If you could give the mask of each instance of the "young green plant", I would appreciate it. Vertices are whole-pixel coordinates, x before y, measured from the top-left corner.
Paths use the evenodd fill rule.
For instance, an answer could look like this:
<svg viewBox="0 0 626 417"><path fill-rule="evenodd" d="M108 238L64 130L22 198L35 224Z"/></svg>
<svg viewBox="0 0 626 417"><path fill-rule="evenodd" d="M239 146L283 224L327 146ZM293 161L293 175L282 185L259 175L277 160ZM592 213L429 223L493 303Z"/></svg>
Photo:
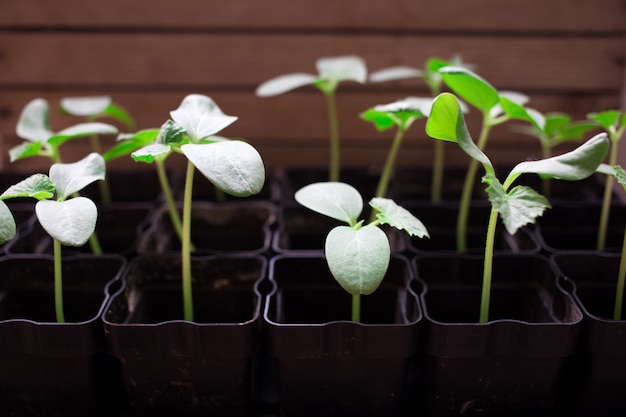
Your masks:
<svg viewBox="0 0 626 417"><path fill-rule="evenodd" d="M472 66L463 62L460 55L454 55L449 61L434 57L427 60L425 64L424 69L420 69L406 66L395 66L376 71L370 74L369 81L374 83L411 78L421 78L427 85L431 94L431 101L441 92L443 81L438 71L442 68L449 66L456 66L471 69ZM434 147L434 155L431 188L431 202L438 203L441 201L442 192L444 161L445 159L445 143L442 141L435 141Z"/></svg>
<svg viewBox="0 0 626 417"><path fill-rule="evenodd" d="M97 135L112 134L117 134L118 130L114 125L97 122L80 123L69 127L57 132L51 130L49 122L49 105L45 99L38 98L29 102L22 111L16 129L17 136L24 139L23 143L9 150L10 161L14 162L18 160L36 156L48 157L55 164L63 163L60 153L60 146L69 140ZM102 250L95 234L88 238L93 254L101 254Z"/></svg>
<svg viewBox="0 0 626 417"><path fill-rule="evenodd" d="M134 129L134 122L131 116L124 108L113 102L110 96L92 96L88 97L65 97L60 100L60 108L61 112L75 116L84 118L86 122L94 122L99 119L106 118L115 120L123 124L129 129ZM105 177L105 180L98 182L99 189L102 202L106 204L111 202L111 197L109 185ZM95 134L89 137L91 145L92 151L102 155L103 153L99 135Z"/></svg>
<svg viewBox="0 0 626 417"><path fill-rule="evenodd" d="M396 126L396 133L384 164L376 191L375 197L385 197L401 144L406 133L415 120L427 117L430 111L430 107L432 103L432 99L428 98L414 97L410 97L388 104L375 106L367 110L360 115L362 119L373 123L377 130L382 132Z"/></svg>
<svg viewBox="0 0 626 417"><path fill-rule="evenodd" d="M539 139L541 147L543 159L550 158L555 147L565 142L572 141L579 142L583 140L585 134L597 127L595 123L584 121L573 121L569 115L559 112L553 112L542 115L545 121L543 125L535 123L527 125L520 126L518 130L522 133L528 134ZM551 194L551 178L542 178L542 192L545 197L550 198Z"/></svg>
<svg viewBox="0 0 626 417"><path fill-rule="evenodd" d="M138 150L152 144L164 144L174 136L174 142L178 141L175 136L184 134L181 128L177 128L170 119L159 129L145 129L134 133L122 134L118 135L117 140L117 144L103 154L103 158L107 162L114 159L129 155ZM170 152L153 154L147 153L142 157L137 160L147 162L154 162L161 190L164 197L172 225L180 241L182 242L182 221L169 182L165 165L165 161ZM194 252L195 246L190 242L190 250Z"/></svg>
<svg viewBox="0 0 626 417"><path fill-rule="evenodd" d="M544 121L541 114L534 110L523 107L529 97L516 92L499 92L483 78L464 67L449 66L439 69L439 73L446 85L463 100L478 109L482 115L482 121L480 135L476 146L482 151L485 149L491 129L495 126L512 119L516 119L543 126ZM466 232L471 198L476 179L479 163L476 159L471 159L469 164L462 191L457 222L457 250L463 253L467 248L467 237Z"/></svg>
<svg viewBox="0 0 626 417"><path fill-rule="evenodd" d="M194 171L198 169L212 184L229 195L244 197L259 193L264 185L265 177L265 170L261 156L254 147L245 142L237 140L228 140L214 135L234 122L238 117L225 115L211 98L197 94L192 94L185 97L177 109L170 112L171 120L163 125L156 141L132 153L133 160L151 163L159 158L164 158L171 152L183 153L188 161L186 170L182 220L182 243L181 247L184 320L194 321L191 273L191 215Z"/></svg>
<svg viewBox="0 0 626 417"><path fill-rule="evenodd" d="M407 210L399 206L392 200L384 198L373 198L369 204L377 213L377 219L365 225L359 218L363 209L363 198L353 186L340 182L321 182L307 185L295 193L295 200L309 209L347 224L334 227L328 234L325 241L325 255L328 266L334 278L352 297L352 321L360 322L360 307L361 295L369 295L377 289L382 281L389 265L391 249L387 236L378 226L386 224L404 231L412 236L428 237L428 232L422 223Z"/></svg>
<svg viewBox="0 0 626 417"><path fill-rule="evenodd" d="M589 114L588 118L602 127L606 131L611 142L611 147L608 164L614 167L617 163L618 153L618 143L626 131L626 113L615 110L607 110L602 112ZM606 245L606 237L610 214L610 206L614 183L613 176L607 176L604 189L599 227L596 247L599 250L604 250Z"/></svg>
<svg viewBox="0 0 626 417"><path fill-rule="evenodd" d="M325 95L327 103L329 131L329 181L340 181L340 133L335 94L338 86L342 81L353 81L363 84L367 79L367 70L364 62L359 56L345 56L329 57L321 58L316 61L317 75L305 73L292 73L275 77L262 83L256 90L256 95L260 97L267 97L279 95L304 86L313 85Z"/></svg>
<svg viewBox="0 0 626 417"><path fill-rule="evenodd" d="M83 246L94 232L98 215L95 203L86 197L72 197L86 186L105 177L105 162L99 154L91 153L80 161L66 164L58 163L52 165L49 171L49 175L41 174L35 174L10 187L0 196L0 200L13 198L30 197L38 200L35 206L36 215L42 227L53 238L55 312L57 321L61 323L65 321L63 302L62 258L61 245L74 246ZM0 223L4 223L7 218L6 212L0 211Z"/></svg>
<svg viewBox="0 0 626 417"><path fill-rule="evenodd" d="M606 156L610 144L606 134L598 134L574 150L565 154L541 160L521 162L513 168L503 182L498 181L491 161L473 141L467 129L458 99L453 94L443 93L434 101L426 127L426 133L432 138L454 142L474 160L482 164L485 174L482 181L487 184L487 190L491 204L484 254L483 278L479 322L484 323L489 320L489 309L491 290L493 254L497 222L499 217L509 233L514 234L521 227L535 222L536 218L542 215L544 210L550 207L548 200L530 187L519 185L511 188L516 179L522 174L531 173L563 180L575 181L583 179L593 174Z"/></svg>

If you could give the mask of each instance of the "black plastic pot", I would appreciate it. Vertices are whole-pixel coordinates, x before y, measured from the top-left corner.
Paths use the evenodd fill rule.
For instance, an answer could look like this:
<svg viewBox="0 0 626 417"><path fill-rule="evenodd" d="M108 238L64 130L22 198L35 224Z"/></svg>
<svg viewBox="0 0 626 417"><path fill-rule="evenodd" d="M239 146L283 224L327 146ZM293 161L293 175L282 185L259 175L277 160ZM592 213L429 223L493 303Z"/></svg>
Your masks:
<svg viewBox="0 0 626 417"><path fill-rule="evenodd" d="M129 258L136 255L140 237L149 224L153 209L152 204L136 202L137 203L113 203L102 206L98 209L98 218L96 226L96 234L103 253L124 255ZM35 219L14 241L7 244L7 253L14 254L53 254L53 240ZM88 254L92 252L91 245L87 243L80 247L63 247L64 254Z"/></svg>
<svg viewBox="0 0 626 417"><path fill-rule="evenodd" d="M571 297L557 283L557 274L545 258L535 255L502 255L495 256L492 286L490 321L485 324L478 324L483 261L480 256L420 255L413 259L419 276L425 283L426 288L421 295L425 314L427 373L423 384L429 389L425 416L558 416L564 364L574 353L582 321L582 314Z"/></svg>
<svg viewBox="0 0 626 417"><path fill-rule="evenodd" d="M589 203L572 206L555 206L545 212L543 216L539 218L535 226L536 233L539 244L547 253L554 253L562 251L581 250L596 250L601 211L601 205ZM618 202L612 202L610 209L610 214L606 240L606 251L620 251L626 226L626 206Z"/></svg>
<svg viewBox="0 0 626 417"><path fill-rule="evenodd" d="M106 175L106 180L109 185L111 203L148 202L152 203L162 200L162 192L157 173L155 169L146 168L139 170L135 169L131 170L108 169ZM100 182L94 182L81 191L81 195L87 196L100 205L102 202L102 197L100 193ZM168 178L172 187L179 183L182 173L178 172L167 172Z"/></svg>
<svg viewBox="0 0 626 417"><path fill-rule="evenodd" d="M281 416L393 416L406 412L409 401L408 375L412 357L416 353L421 314L416 294L409 287L413 275L405 258L393 256L388 272L380 287L374 294L362 297L362 323L350 322L351 298L330 275L323 256L318 253L300 256L278 255L270 259L270 279L274 287L267 297L264 314L269 354L276 360L279 390L278 402Z"/></svg>
<svg viewBox="0 0 626 417"><path fill-rule="evenodd" d="M613 309L615 302L616 288L620 259L620 255L588 251L555 253L551 258L557 268L572 284L572 293L584 314L584 324L577 360L573 362L571 372L572 389L574 393L572 399L575 415L589 417L593 416L614 417L626 415L626 400L624 396L626 389L626 320L613 320Z"/></svg>
<svg viewBox="0 0 626 417"><path fill-rule="evenodd" d="M457 253L456 227L459 208L458 203L449 203L433 204L425 202L407 202L403 206L415 216L420 219L429 231L430 238L407 237L408 241L407 247L414 253L425 253L441 252ZM483 254L484 250L488 222L491 206L486 199L482 202L473 202L470 206L467 230L467 247L465 253L474 254ZM540 248L533 231L525 227L513 235L508 233L500 220L496 228L495 252L503 252L529 254L538 253Z"/></svg>
<svg viewBox="0 0 626 417"><path fill-rule="evenodd" d="M270 228L276 220L276 206L268 201L249 201L214 203L195 202L192 206L191 223L192 234L191 239L196 249L193 253L199 255L235 253L260 254L270 249L272 233ZM180 250L180 241L173 228L166 205L163 205L154 212L151 225L142 237L139 243L139 253L161 253Z"/></svg>
<svg viewBox="0 0 626 417"><path fill-rule="evenodd" d="M409 167L406 167L397 169L394 177L395 183L396 199L402 204L419 201L430 202L431 198L432 182L432 168L424 169ZM461 197L465 179L467 172L467 167L446 168L443 173L441 195L441 202L448 203L458 203ZM486 201L487 195L484 184L477 180L472 192L472 200L477 201Z"/></svg>
<svg viewBox="0 0 626 417"><path fill-rule="evenodd" d="M53 264L52 258L45 256L22 256L14 255L0 259L0 414L4 416L43 416L66 417L109 415L118 411L116 407L121 403L121 376L118 363L106 353L104 334L100 318L111 292L115 289L126 261L121 256L107 255L98 257L83 255L63 258L63 288L66 323L57 323L55 318Z"/></svg>
<svg viewBox="0 0 626 417"><path fill-rule="evenodd" d="M254 410L255 357L259 343L261 296L258 289L265 272L266 258L255 256L213 256L192 258L192 266L195 322L184 321L181 290L181 272L180 256L173 254L139 256L131 262L125 276L125 287L114 295L104 315L104 323L110 352L123 363L124 382L132 416L251 416Z"/></svg>

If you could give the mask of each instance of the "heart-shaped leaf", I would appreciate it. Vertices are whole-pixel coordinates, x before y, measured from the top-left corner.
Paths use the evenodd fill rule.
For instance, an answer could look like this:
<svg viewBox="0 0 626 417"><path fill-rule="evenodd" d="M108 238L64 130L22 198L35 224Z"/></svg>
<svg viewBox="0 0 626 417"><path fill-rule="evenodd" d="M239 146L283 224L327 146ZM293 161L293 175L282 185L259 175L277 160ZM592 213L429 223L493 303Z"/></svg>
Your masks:
<svg viewBox="0 0 626 417"><path fill-rule="evenodd" d="M72 115L84 117L98 115L105 112L108 107L112 102L111 96L94 96L92 97L65 97L60 100L60 106L63 111Z"/></svg>
<svg viewBox="0 0 626 417"><path fill-rule="evenodd" d="M510 234L515 234L518 229L528 224L534 223L539 216L541 216L546 209L551 207L547 199L543 196L531 188L526 186L516 186L508 194L498 180L492 174L487 174L483 179L484 182L489 184L487 188L488 196L493 208L498 212L503 223Z"/></svg>
<svg viewBox="0 0 626 417"><path fill-rule="evenodd" d="M88 155L84 158L74 163L57 164L53 164L50 169L49 175L51 180L56 184L57 194L57 200L61 201L66 199L73 194L81 190L86 186L97 180L103 180L105 177L105 162L101 155L94 152Z"/></svg>
<svg viewBox="0 0 626 417"><path fill-rule="evenodd" d="M14 238L16 233L16 225L15 220L9 208L4 202L0 200L0 245L4 244Z"/></svg>
<svg viewBox="0 0 626 417"><path fill-rule="evenodd" d="M213 135L217 133L237 120L237 117L225 115L213 100L209 97L197 94L192 94L185 97L177 109L170 112L172 119L179 125L184 128L193 143L194 142Z"/></svg>
<svg viewBox="0 0 626 417"><path fill-rule="evenodd" d="M387 224L400 230L403 230L411 236L416 236L420 238L425 237L429 237L428 231L421 221L418 219L410 212L404 208L396 204L393 200L384 198L373 198L369 204L378 212L377 217L382 224Z"/></svg>
<svg viewBox="0 0 626 417"><path fill-rule="evenodd" d="M39 201L35 207L36 214L41 225L51 237L59 241L61 244L69 246L81 246L85 244L94 231L97 220L97 209L95 203L86 197L77 197L63 202L49 200Z"/></svg>
<svg viewBox="0 0 626 417"><path fill-rule="evenodd" d="M482 164L487 172L494 172L493 166L488 158L474 143L467 129L463 115L461 106L457 98L453 94L447 93L443 93L435 98L426 125L426 132L431 138L456 142L468 155Z"/></svg>
<svg viewBox="0 0 626 417"><path fill-rule="evenodd" d="M10 187L0 196L0 200L11 198L28 197L40 200L46 200L52 198L56 190L56 187L53 181L45 174L34 174Z"/></svg>
<svg viewBox="0 0 626 417"><path fill-rule="evenodd" d="M181 147L182 151L198 170L218 188L231 195L239 197L244 197L259 193L264 185L265 177L265 169L261 156L255 148L246 142L232 140L234 141L222 141L210 144L186 144Z"/></svg>
<svg viewBox="0 0 626 417"><path fill-rule="evenodd" d="M493 107L498 103L499 99L498 91L485 80L481 77L465 67L455 66L450 66L439 69L439 73L446 84L450 89L465 101L471 104L477 108L484 114L488 114Z"/></svg>
<svg viewBox="0 0 626 417"><path fill-rule="evenodd" d="M257 87L255 94L260 97L266 97L279 95L307 85L313 84L318 79L314 75L305 73L294 73L278 76L266 81Z"/></svg>
<svg viewBox="0 0 626 417"><path fill-rule="evenodd" d="M375 226L367 225L356 230L348 226L338 226L331 230L326 239L325 246L325 254L329 268L335 279L349 294L356 295L360 294L367 295L373 293L378 287L384 277L388 267L390 258L390 248L388 240L384 232Z"/></svg>
<svg viewBox="0 0 626 417"><path fill-rule="evenodd" d="M507 183L511 182L520 175L524 173L533 173L538 174L544 177L550 177L564 180L575 181L583 179L593 174L605 158L609 149L609 140L606 133L600 133L573 150L564 154L542 160L521 162L513 168L507 179Z"/></svg>
<svg viewBox="0 0 626 417"><path fill-rule="evenodd" d="M422 77L424 73L422 70L410 67L404 66L396 66L387 68L371 73L369 77L369 82L382 82L417 77Z"/></svg>
<svg viewBox="0 0 626 417"><path fill-rule="evenodd" d="M355 225L363 209L363 202L362 197L358 191L351 185L339 182L320 182L307 185L296 192L294 196L297 202L311 210L346 223L351 226Z"/></svg>
<svg viewBox="0 0 626 417"><path fill-rule="evenodd" d="M46 142L53 133L49 127L49 108L48 103L46 100L39 98L31 101L25 106L21 113L16 129L17 136L32 142Z"/></svg>

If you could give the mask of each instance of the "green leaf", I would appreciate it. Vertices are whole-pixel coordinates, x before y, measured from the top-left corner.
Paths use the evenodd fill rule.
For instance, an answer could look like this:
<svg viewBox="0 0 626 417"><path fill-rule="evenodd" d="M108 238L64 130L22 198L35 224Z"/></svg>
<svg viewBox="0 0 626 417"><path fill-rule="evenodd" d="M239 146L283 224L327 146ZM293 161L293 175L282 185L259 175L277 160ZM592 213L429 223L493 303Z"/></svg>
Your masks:
<svg viewBox="0 0 626 417"><path fill-rule="evenodd" d="M126 141L130 141L139 143L143 146L147 145L155 141L161 129L155 128L146 129L133 133L122 133L118 134L117 139L118 142Z"/></svg>
<svg viewBox="0 0 626 417"><path fill-rule="evenodd" d="M430 137L441 140L456 142L468 155L482 164L489 173L494 171L492 164L488 158L474 143L467 129L460 104L456 96L449 93L442 93L434 100L426 126L426 132Z"/></svg>
<svg viewBox="0 0 626 417"><path fill-rule="evenodd" d="M172 151L172 147L168 145L158 144L150 144L152 145L145 146L133 152L132 152L131 156L135 162L141 162L152 163L156 159L165 159Z"/></svg>
<svg viewBox="0 0 626 417"><path fill-rule="evenodd" d="M388 240L384 232L377 227L367 225L357 230L347 226L338 226L331 230L326 239L325 246L325 254L329 268L334 277L344 290L353 295L363 294L368 296L378 288L384 277L388 267L390 258L390 248Z"/></svg>
<svg viewBox="0 0 626 417"><path fill-rule="evenodd" d="M564 180L575 181L583 179L593 174L605 158L609 148L609 140L606 133L602 133L593 137L575 149L567 153L542 160L522 162L515 166L507 178L506 183L510 183L518 176L524 173L533 173L538 174L544 177L549 177Z"/></svg>
<svg viewBox="0 0 626 417"><path fill-rule="evenodd" d="M486 190L490 201L493 207L498 213L509 234L515 234L519 228L535 222L537 218L543 214L544 210L551 207L547 199L543 196L531 188L526 186L516 186L508 194L493 174L488 174L483 177L483 182L489 184Z"/></svg>
<svg viewBox="0 0 626 417"><path fill-rule="evenodd" d="M74 163L53 164L50 169L49 175L51 180L56 184L57 196L57 200L61 201L66 199L73 194L78 192L91 183L105 178L105 162L101 155L94 152Z"/></svg>
<svg viewBox="0 0 626 417"><path fill-rule="evenodd" d="M78 197L61 202L48 200L40 201L35 205L36 214L41 225L51 237L61 242L61 244L71 246L81 246L86 243L89 238L94 232L98 214L95 203L86 197Z"/></svg>
<svg viewBox="0 0 626 417"><path fill-rule="evenodd" d="M127 142L122 142L115 145L102 155L104 160L108 162L109 161L120 157L129 155L133 152L139 149L144 145L138 142L129 141L125 141Z"/></svg>
<svg viewBox="0 0 626 417"><path fill-rule="evenodd" d="M559 135L561 142L567 140L582 140L585 134L592 130L598 128L595 124L588 122L581 121L572 123L562 129Z"/></svg>
<svg viewBox="0 0 626 417"><path fill-rule="evenodd" d="M0 200L11 198L29 197L39 200L46 200L52 198L56 190L55 184L47 175L38 173L30 176L27 178L11 186L0 196Z"/></svg>
<svg viewBox="0 0 626 417"><path fill-rule="evenodd" d="M243 141L222 141L210 144L186 144L181 146L181 150L185 155L203 175L217 187L228 194L239 197L244 197L259 193L264 185L265 177L265 169L261 156L253 146Z"/></svg>
<svg viewBox="0 0 626 417"><path fill-rule="evenodd" d="M179 144L183 141L185 133L185 128L177 124L171 120L167 120L161 127L159 131L155 140L155 143L167 145L172 144Z"/></svg>
<svg viewBox="0 0 626 417"><path fill-rule="evenodd" d="M545 119L542 114L535 110L527 108L520 104L513 101L506 97L501 96L499 104L507 116L511 118L528 122L533 126L540 131L544 131L545 127Z"/></svg>
<svg viewBox="0 0 626 417"><path fill-rule="evenodd" d="M317 79L317 77L311 74L303 73L292 73L294 74L289 74L278 76L266 81L257 87L255 94L260 97L266 97L279 95L307 85L312 85Z"/></svg>
<svg viewBox="0 0 626 417"><path fill-rule="evenodd" d="M622 185L625 191L626 189L626 172L622 167L618 165L613 167L614 171L615 178L617 179L618 183Z"/></svg>
<svg viewBox="0 0 626 417"><path fill-rule="evenodd" d="M1 245L11 240L15 237L16 233L16 223L14 218L9 208L4 202L0 200L0 245Z"/></svg>
<svg viewBox="0 0 626 417"><path fill-rule="evenodd" d="M96 122L91 122L87 123L81 123L62 130L62 131L55 133L47 139L47 143L53 146L58 146L68 140L83 137L98 135L110 135L118 133L118 129L114 126L109 124Z"/></svg>
<svg viewBox="0 0 626 417"><path fill-rule="evenodd" d="M604 129L608 131L611 127L615 126L618 122L620 118L620 110L606 110L601 112L588 114L587 117L601 125Z"/></svg>
<svg viewBox="0 0 626 417"><path fill-rule="evenodd" d="M42 142L30 142L26 141L21 144L14 147L9 150L10 162L14 162L18 160L30 157L39 155L42 149Z"/></svg>
<svg viewBox="0 0 626 417"><path fill-rule="evenodd" d="M365 83L367 79L367 71L366 66L362 58L352 55L346 55L348 56L327 57L321 58L316 61L316 65L320 80L337 82L344 81L353 81L361 83Z"/></svg>
<svg viewBox="0 0 626 417"><path fill-rule="evenodd" d="M63 111L69 114L82 117L95 116L105 112L107 108L112 102L111 96L94 96L92 97L68 97L60 99L60 106Z"/></svg>
<svg viewBox="0 0 626 417"><path fill-rule="evenodd" d="M471 104L480 110L483 114L487 114L499 102L499 95L496 89L485 80L467 68L455 66L449 66L440 69L439 72L443 80L450 89L465 101Z"/></svg>
<svg viewBox="0 0 626 417"><path fill-rule="evenodd" d="M237 117L224 115L222 111L211 98L203 95L196 94L192 94L185 97L177 109L170 112L170 115L177 124L184 128L192 142L214 135L237 120Z"/></svg>
<svg viewBox="0 0 626 417"><path fill-rule="evenodd" d="M378 131L383 131L387 130L392 127L396 126L398 122L392 115L386 112L381 112L374 109L376 108L370 108L361 114L360 117L364 120L373 123Z"/></svg>
<svg viewBox="0 0 626 417"><path fill-rule="evenodd" d="M571 123L571 119L569 115L562 113L556 112L545 114L545 123L543 131L550 137L554 136L558 132L564 129Z"/></svg>
<svg viewBox="0 0 626 417"><path fill-rule="evenodd" d="M362 197L358 191L350 185L339 182L321 182L308 185L295 192L295 200L302 205L316 212L346 223L351 226L355 226L363 208L363 202Z"/></svg>
<svg viewBox="0 0 626 417"><path fill-rule="evenodd" d="M17 137L33 142L46 142L53 133L49 127L49 110L48 103L46 100L39 98L29 102L22 111L16 128Z"/></svg>
<svg viewBox="0 0 626 417"><path fill-rule="evenodd" d="M422 77L424 73L422 70L406 66L396 66L387 68L371 73L369 77L369 82L383 82L402 79L418 77Z"/></svg>
<svg viewBox="0 0 626 417"><path fill-rule="evenodd" d="M410 97L387 104L378 105L361 114L362 119L372 122L379 131L383 131L395 125L402 130L407 130L413 122L419 118L428 116L433 101L431 98Z"/></svg>
<svg viewBox="0 0 626 417"><path fill-rule="evenodd" d="M119 121L123 124L130 129L134 128L135 124L134 120L127 111L127 110L112 102L105 110L104 114L109 117Z"/></svg>
<svg viewBox="0 0 626 417"><path fill-rule="evenodd" d="M384 198L373 198L369 204L378 212L377 217L382 224L388 224L396 229L403 230L411 236L416 236L420 238L429 237L428 231L421 221L418 219L410 212L404 208L396 204L393 200Z"/></svg>

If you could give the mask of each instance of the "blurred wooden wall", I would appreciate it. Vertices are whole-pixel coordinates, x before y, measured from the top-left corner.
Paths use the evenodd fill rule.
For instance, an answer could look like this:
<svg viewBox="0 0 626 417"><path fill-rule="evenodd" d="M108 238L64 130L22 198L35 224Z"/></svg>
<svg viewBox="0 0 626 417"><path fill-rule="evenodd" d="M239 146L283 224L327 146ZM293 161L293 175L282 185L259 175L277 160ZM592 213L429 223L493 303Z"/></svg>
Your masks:
<svg viewBox="0 0 626 417"><path fill-rule="evenodd" d="M541 111L562 111L583 119L588 112L620 107L624 90L626 59L626 2L622 0L528 0L520 3L497 0L466 0L454 2L437 2L422 0L343 0L328 2L313 0L242 1L74 0L7 0L0 3L0 171L45 169L49 162L32 158L9 165L7 150L20 142L14 131L22 106L38 96L50 101L52 126L55 131L78 121L56 113L60 97L107 94L133 114L139 128L159 127L187 93L211 95L226 113L240 117L224 134L245 137L260 150L268 166L326 165L327 125L324 97L314 88L303 88L275 98L256 98L253 91L262 81L287 72L314 72L317 57L354 54L364 57L370 72L394 65L422 67L429 57L448 58L456 53L476 66L476 71L500 90L517 90L531 95L531 106ZM419 79L377 84L341 84L338 93L343 162L347 165L381 165L393 132L380 133L357 116L369 107L412 95L428 95L427 89ZM511 132L510 124L494 130L487 152L499 164L540 156L536 139ZM399 163L430 165L433 141L425 136L422 122L416 122L405 142ZM75 141L64 151L74 156L88 151L86 141ZM465 163L466 157L450 147L450 163ZM470 128L476 137L479 120L475 111L469 117ZM134 164L129 160L118 164Z"/></svg>

